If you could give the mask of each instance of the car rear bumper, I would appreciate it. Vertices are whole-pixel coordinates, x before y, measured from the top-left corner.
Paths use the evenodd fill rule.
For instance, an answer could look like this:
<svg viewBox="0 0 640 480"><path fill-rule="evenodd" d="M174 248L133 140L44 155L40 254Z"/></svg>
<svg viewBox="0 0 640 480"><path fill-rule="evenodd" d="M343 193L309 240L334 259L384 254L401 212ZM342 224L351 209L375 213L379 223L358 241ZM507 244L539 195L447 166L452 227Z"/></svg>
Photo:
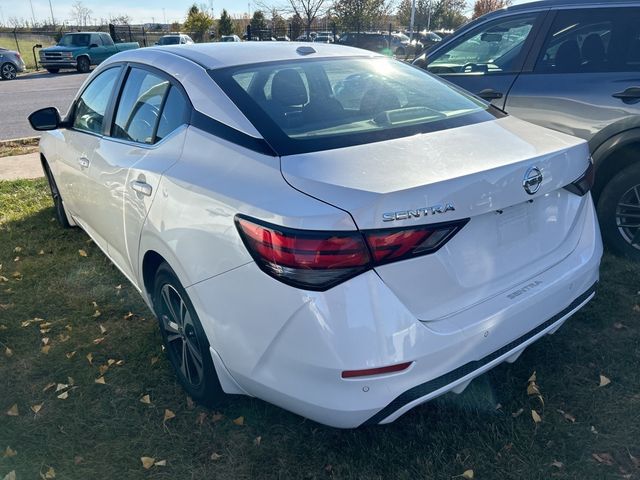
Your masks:
<svg viewBox="0 0 640 480"><path fill-rule="evenodd" d="M305 292L276 282L251 263L187 288L213 348L220 358L217 367L245 392L322 423L341 428L391 422L415 406L450 391L461 392L471 380L504 361L514 361L526 347L547 334L553 333L574 313L592 298L598 280L602 246L593 204L589 200L581 238L573 252L561 262L506 292L454 315L445 321L421 322L412 315L375 272L368 272L325 292ZM341 377L342 371L374 368L398 364L412 361L410 368L397 373L345 379Z"/></svg>

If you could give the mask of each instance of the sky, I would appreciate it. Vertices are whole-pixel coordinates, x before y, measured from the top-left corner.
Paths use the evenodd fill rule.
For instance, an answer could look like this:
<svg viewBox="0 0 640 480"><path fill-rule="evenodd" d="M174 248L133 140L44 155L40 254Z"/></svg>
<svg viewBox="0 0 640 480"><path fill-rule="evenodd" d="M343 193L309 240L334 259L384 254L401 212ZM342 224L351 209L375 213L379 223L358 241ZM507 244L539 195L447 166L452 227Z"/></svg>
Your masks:
<svg viewBox="0 0 640 480"><path fill-rule="evenodd" d="M92 10L91 18L99 22L101 18L107 19L112 16L127 14L132 18L132 23L166 23L170 23L174 21L183 21L187 10L194 0L139 0L132 2L132 0L83 0L83 4ZM10 17L24 18L31 21L32 17L31 4L36 21L50 20L51 16L48 0L0 0L0 24L7 24ZM203 4L213 8L214 15L217 19L224 7L232 14L241 15L249 10L252 12L255 8L255 0L251 2L246 2L242 0L197 0L197 4ZM50 0L56 24L70 19L71 8L75 0ZM514 0L513 4L524 3L532 0ZM278 2L265 1L268 4Z"/></svg>

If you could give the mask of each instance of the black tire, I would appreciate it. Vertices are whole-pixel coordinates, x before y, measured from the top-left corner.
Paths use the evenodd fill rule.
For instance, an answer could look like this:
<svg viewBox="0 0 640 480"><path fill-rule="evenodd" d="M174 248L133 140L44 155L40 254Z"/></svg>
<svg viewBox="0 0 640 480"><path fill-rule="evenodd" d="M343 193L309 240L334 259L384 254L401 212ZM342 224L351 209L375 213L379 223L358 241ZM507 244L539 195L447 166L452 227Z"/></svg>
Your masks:
<svg viewBox="0 0 640 480"><path fill-rule="evenodd" d="M59 68L47 68L46 70L50 73L55 74L59 72Z"/></svg>
<svg viewBox="0 0 640 480"><path fill-rule="evenodd" d="M87 56L82 56L77 59L77 71L80 73L88 73L90 70L90 60Z"/></svg>
<svg viewBox="0 0 640 480"><path fill-rule="evenodd" d="M13 63L7 62L0 66L0 77L4 80L14 80L17 76L17 68Z"/></svg>
<svg viewBox="0 0 640 480"><path fill-rule="evenodd" d="M46 162L43 162L43 169L50 188L52 198L54 205L55 217L59 225L63 228L72 228L67 217L62 198L57 187L55 180Z"/></svg>
<svg viewBox="0 0 640 480"><path fill-rule="evenodd" d="M220 384L209 350L209 343L196 312L186 292L173 271L168 264L164 263L158 268L154 284L153 299L154 309L158 319L166 354L174 369L180 383L193 400L210 407L218 406L224 402L225 396Z"/></svg>
<svg viewBox="0 0 640 480"><path fill-rule="evenodd" d="M604 241L609 248L617 253L633 260L640 261L640 162L621 171L606 184L600 195L598 203L598 216Z"/></svg>

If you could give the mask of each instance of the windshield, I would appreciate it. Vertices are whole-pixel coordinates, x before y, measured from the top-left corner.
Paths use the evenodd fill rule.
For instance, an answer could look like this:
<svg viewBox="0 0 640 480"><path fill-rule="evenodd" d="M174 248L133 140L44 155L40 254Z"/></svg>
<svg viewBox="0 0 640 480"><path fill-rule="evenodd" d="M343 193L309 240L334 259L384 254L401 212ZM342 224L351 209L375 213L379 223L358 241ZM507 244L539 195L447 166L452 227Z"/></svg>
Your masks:
<svg viewBox="0 0 640 480"><path fill-rule="evenodd" d="M180 37L176 36L172 36L168 37L166 36L161 38L160 38L158 42L158 45L170 45L179 44L180 40Z"/></svg>
<svg viewBox="0 0 640 480"><path fill-rule="evenodd" d="M63 36L59 42L57 46L68 46L66 47L75 46L88 46L90 39L90 34L69 34Z"/></svg>
<svg viewBox="0 0 640 480"><path fill-rule="evenodd" d="M425 125L467 116L478 112L486 113L487 105L421 70L387 58L343 58L338 59L300 60L234 67L211 73L250 120L256 110L266 115L278 136L283 134L290 140L330 139L343 136L343 143L349 143L353 135L370 134L379 139L381 133L399 130L394 136L403 136L402 127L418 127L418 132ZM261 118L255 118L254 123L259 130L264 124ZM438 129L434 126L428 130Z"/></svg>

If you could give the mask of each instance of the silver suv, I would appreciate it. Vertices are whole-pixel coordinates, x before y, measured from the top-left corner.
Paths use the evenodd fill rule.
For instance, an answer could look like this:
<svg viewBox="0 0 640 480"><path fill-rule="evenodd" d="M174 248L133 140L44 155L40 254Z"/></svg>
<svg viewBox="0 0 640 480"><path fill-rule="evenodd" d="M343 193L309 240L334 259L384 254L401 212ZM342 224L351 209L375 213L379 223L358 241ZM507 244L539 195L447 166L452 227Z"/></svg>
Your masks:
<svg viewBox="0 0 640 480"><path fill-rule="evenodd" d="M2 48L0 48L0 77L3 80L11 80L15 79L18 73L25 70L25 64L21 56L18 52Z"/></svg>
<svg viewBox="0 0 640 480"><path fill-rule="evenodd" d="M596 169L596 182L593 191L603 236L608 246L616 251L640 261L640 3L636 0L546 0L515 6L488 14L470 23L417 59L414 64L443 77L474 93L513 115L534 123L583 138L588 141Z"/></svg>

